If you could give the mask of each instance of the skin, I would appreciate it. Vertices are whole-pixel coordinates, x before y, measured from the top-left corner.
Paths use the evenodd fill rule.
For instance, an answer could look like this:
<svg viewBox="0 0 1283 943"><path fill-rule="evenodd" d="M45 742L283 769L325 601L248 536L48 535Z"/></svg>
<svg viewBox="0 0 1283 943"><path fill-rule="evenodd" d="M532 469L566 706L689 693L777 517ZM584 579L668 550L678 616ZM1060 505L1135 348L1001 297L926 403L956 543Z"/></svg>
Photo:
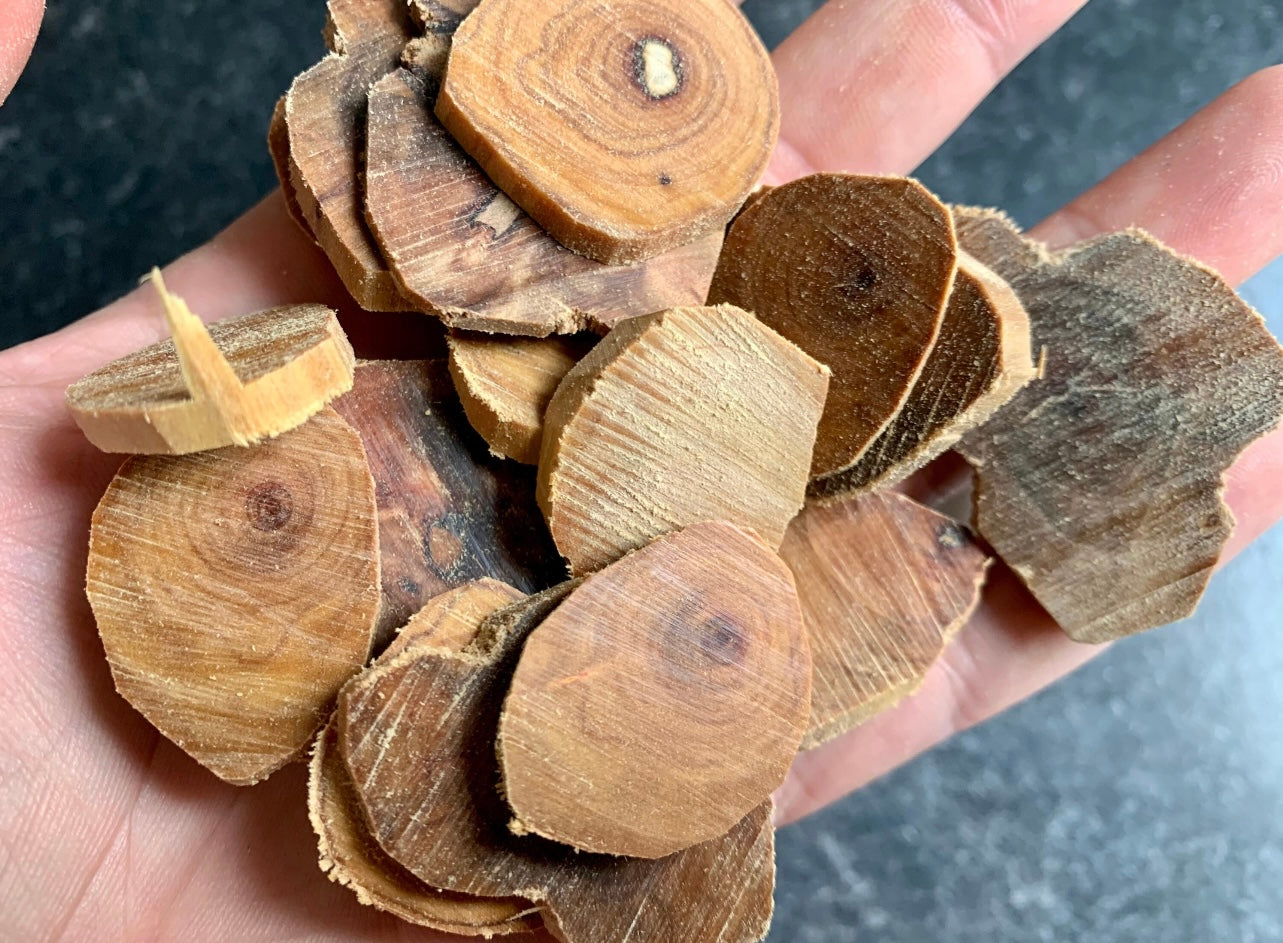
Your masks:
<svg viewBox="0 0 1283 943"><path fill-rule="evenodd" d="M447 939L362 907L319 872L302 800L305 771L295 765L249 791L223 785L162 738L115 694L82 589L89 515L120 461L90 447L66 415L62 390L80 375L160 337L164 325L151 293L137 292L64 330L0 354L0 614L0 660L7 667L0 704L0 936L7 939L190 939L370 941ZM777 183L814 169L907 172L947 136L997 80L1082 4L1063 0L834 0L776 52L784 103L784 134L770 178ZM1180 251L1208 261L1234 282L1245 280L1283 250L1278 210L1283 198L1283 68L1258 73L1038 228L1036 234L1058 244L1132 224L1146 227ZM1077 667L1100 650L1069 642L1011 576L999 569L986 590L984 605L914 699L800 759L779 795L781 820L793 820L855 789L954 733L983 720ZM323 301L351 308L326 263L289 222L279 198L273 195L207 245L169 267L166 281L209 321L295 300ZM1229 475L1228 498L1239 523L1227 560L1283 515L1283 432L1252 446ZM955 488L959 468L942 462L910 484L918 495ZM39 4L6 4L0 29L33 36ZM0 90L11 86L22 59L0 40Z"/></svg>

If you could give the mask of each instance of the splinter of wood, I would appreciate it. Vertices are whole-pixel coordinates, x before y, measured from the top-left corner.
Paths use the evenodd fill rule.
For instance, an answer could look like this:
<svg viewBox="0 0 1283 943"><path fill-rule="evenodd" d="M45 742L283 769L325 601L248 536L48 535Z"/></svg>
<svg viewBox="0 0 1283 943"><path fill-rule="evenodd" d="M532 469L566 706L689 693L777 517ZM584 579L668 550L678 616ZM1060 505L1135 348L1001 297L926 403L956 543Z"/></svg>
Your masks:
<svg viewBox="0 0 1283 943"><path fill-rule="evenodd" d="M379 663L387 663L411 646L426 644L455 651L462 651L473 641L481 624L489 615L524 598L525 594L508 584L489 578L482 578L462 585L432 598L410 619L380 656Z"/></svg>
<svg viewBox="0 0 1283 943"><path fill-rule="evenodd" d="M298 305L274 309L206 327L177 296L168 293L158 269L150 277L160 296L172 338L120 359L70 385L65 396L73 418L92 443L104 451L140 454L185 454L233 445L249 445L295 428L353 385L354 355L333 311L320 305Z"/></svg>

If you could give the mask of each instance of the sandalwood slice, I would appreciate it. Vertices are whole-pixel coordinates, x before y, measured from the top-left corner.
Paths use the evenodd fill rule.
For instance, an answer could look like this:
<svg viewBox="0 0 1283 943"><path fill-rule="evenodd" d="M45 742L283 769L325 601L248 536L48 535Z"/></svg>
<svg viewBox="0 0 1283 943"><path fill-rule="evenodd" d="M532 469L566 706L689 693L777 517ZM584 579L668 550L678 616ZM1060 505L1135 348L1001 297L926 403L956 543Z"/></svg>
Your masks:
<svg viewBox="0 0 1283 943"><path fill-rule="evenodd" d="M483 577L431 598L406 624L378 659L380 663L389 662L410 647L425 644L460 652L471 644L484 619L495 612L524 598L525 594L506 583Z"/></svg>
<svg viewBox="0 0 1283 943"><path fill-rule="evenodd" d="M795 576L812 652L813 674L810 721L802 746L809 749L849 731L917 690L926 673L976 608L990 559L957 523L894 492L849 496L829 505L810 505L792 522L780 552Z"/></svg>
<svg viewBox="0 0 1283 943"><path fill-rule="evenodd" d="M256 783L297 755L315 735L340 687L367 660L378 606L377 525L373 484L358 435L328 407L306 424L254 449L229 448L187 456L136 457L125 462L93 515L86 588L118 691L162 733L224 780L237 784Z"/></svg>
<svg viewBox="0 0 1283 943"><path fill-rule="evenodd" d="M1031 355L1029 317L1011 287L985 266L964 253L959 256L959 269L938 339L919 378L901 410L852 468L813 483L812 492L826 499L850 491L860 491L894 484L954 445L967 432L981 425L1037 374Z"/></svg>
<svg viewBox="0 0 1283 943"><path fill-rule="evenodd" d="M537 493L558 549L576 574L594 571L663 534L700 521L724 520L752 529L774 549L803 502L810 457L828 385L828 369L746 313L731 306L676 309L622 322L564 377L546 413Z"/></svg>
<svg viewBox="0 0 1283 943"><path fill-rule="evenodd" d="M607 5L596 0L483 0L457 30L435 112L453 136L515 202L567 247L605 263L634 262L687 243L726 224L762 176L775 145L779 123L778 85L770 58L748 21L726 0L622 0Z"/></svg>
<svg viewBox="0 0 1283 943"><path fill-rule="evenodd" d="M724 834L783 783L809 718L811 661L796 588L787 565L755 536L723 522L697 524L660 539L591 576L528 636L503 709L497 741L505 795L515 815L510 827L518 834L535 834L589 851L656 859Z"/></svg>
<svg viewBox="0 0 1283 943"><path fill-rule="evenodd" d="M449 48L449 35L433 35L411 44L413 70L401 69L376 83L369 96L366 208L372 229L405 296L456 328L538 336L587 330L605 331L618 320L672 307L703 304L722 244L721 230L634 266L605 265L567 250L500 191L450 136L431 111Z"/></svg>
<svg viewBox="0 0 1283 943"><path fill-rule="evenodd" d="M485 439L494 454L528 464L538 464L542 439L545 413L556 388L569 370L591 349L597 338L571 335L547 338L517 338L468 333L454 333L450 339L450 370L465 413L474 429Z"/></svg>
<svg viewBox="0 0 1283 943"><path fill-rule="evenodd" d="M527 635L574 586L568 583L492 615L471 648L461 653L412 648L383 670L355 680L344 692L337 715L340 746L372 834L387 852L429 886L488 897L520 896L543 907L546 926L564 943L752 943L764 937L772 910L774 854L769 802L762 804L724 836L656 861L584 853L535 837L516 837L505 827L510 814L495 786L499 779L494 743L503 699Z"/></svg>
<svg viewBox="0 0 1283 943"><path fill-rule="evenodd" d="M959 231L964 247L1009 281L1030 313L1034 346L1046 350L1044 373L984 426L964 437L959 449L975 466L977 528L1073 640L1100 643L1191 615L1234 525L1223 499L1224 473L1249 443L1277 426L1283 413L1283 352L1260 318L1218 275L1195 261L1180 257L1137 229L1101 237L1056 254L1023 236L1009 220L994 211L958 210Z"/></svg>
<svg viewBox="0 0 1283 943"><path fill-rule="evenodd" d="M401 295L366 224L363 213L362 166L367 93L371 84L397 67L402 49L414 32L405 0L328 0L327 43L332 53L294 80L287 94L285 107L291 186L309 228L357 303L371 311L411 310L412 306Z"/></svg>
<svg viewBox="0 0 1283 943"><path fill-rule="evenodd" d="M334 404L362 436L377 486L382 570L382 596L376 649L382 647L407 620L433 597L462 584L488 576L528 593L564 579L564 570L534 498L533 471L492 457L472 432L458 404L445 360L423 361L372 361L357 365L353 390Z"/></svg>
<svg viewBox="0 0 1283 943"><path fill-rule="evenodd" d="M428 33L437 33L452 34L459 24L476 6L479 0L408 0L410 14L416 26Z"/></svg>
<svg viewBox="0 0 1283 943"><path fill-rule="evenodd" d="M248 445L293 429L352 386L354 355L333 311L320 305L290 305L206 326L191 313L182 299L168 293L158 270L151 275L160 295L173 338L124 357L70 385L65 396L72 416L90 441L103 451L142 454L184 454L233 445Z"/></svg>
<svg viewBox="0 0 1283 943"><path fill-rule="evenodd" d="M268 138L269 152L276 172L288 215L311 239L315 238L299 203L291 178L289 132L286 122L286 96L282 96L277 102L269 125Z"/></svg>
<svg viewBox="0 0 1283 943"><path fill-rule="evenodd" d="M822 479L853 466L902 408L936 341L956 272L957 248L949 210L916 181L898 178L818 173L772 189L758 197L730 228L708 301L741 306L834 371L815 449L811 476Z"/></svg>

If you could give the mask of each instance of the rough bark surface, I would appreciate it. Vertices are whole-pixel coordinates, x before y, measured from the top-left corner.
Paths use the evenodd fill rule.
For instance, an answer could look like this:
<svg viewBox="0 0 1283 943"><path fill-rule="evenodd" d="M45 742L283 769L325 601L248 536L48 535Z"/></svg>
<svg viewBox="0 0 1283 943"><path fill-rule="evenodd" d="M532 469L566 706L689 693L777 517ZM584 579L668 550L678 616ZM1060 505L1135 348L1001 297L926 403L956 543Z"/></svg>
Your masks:
<svg viewBox="0 0 1283 943"><path fill-rule="evenodd" d="M812 648L813 678L810 721L802 746L809 749L848 731L917 690L928 670L975 609L990 561L965 530L948 518L893 492L878 492L824 505L808 505L790 527L780 553L793 571Z"/></svg>
<svg viewBox="0 0 1283 943"><path fill-rule="evenodd" d="M774 149L779 126L777 81L770 58L749 22L726 0L625 0L608 4L593 0L487 0L458 27L436 110L443 124L506 193L566 247L606 263L636 262L723 228L759 180Z"/></svg>
<svg viewBox="0 0 1283 943"><path fill-rule="evenodd" d="M374 488L359 437L328 407L306 424L254 449L229 448L187 456L137 457L126 462L93 514L86 589L118 691L162 733L221 778L236 784L256 783L297 755L318 731L341 685L364 664L370 648L378 605L379 576Z"/></svg>
<svg viewBox="0 0 1283 943"><path fill-rule="evenodd" d="M1029 312L1034 348L1046 350L1044 375L1023 390L986 425L963 438L959 449L977 469L976 514L977 528L1072 639L1100 643L1186 617L1194 611L1234 524L1223 499L1224 473L1250 442L1277 426L1283 413L1283 352L1260 318L1219 276L1197 262L1177 256L1147 234L1134 230L1101 237L1054 255L994 211L960 209L956 211L963 247L1009 281Z"/></svg>
<svg viewBox="0 0 1283 943"><path fill-rule="evenodd" d="M557 546L576 574L591 572L669 532L700 521L725 520L756 531L772 547L777 547L791 518L801 509L816 431L828 384L828 369L743 311L729 306L672 310L623 322L567 374L547 410L537 493Z"/></svg>

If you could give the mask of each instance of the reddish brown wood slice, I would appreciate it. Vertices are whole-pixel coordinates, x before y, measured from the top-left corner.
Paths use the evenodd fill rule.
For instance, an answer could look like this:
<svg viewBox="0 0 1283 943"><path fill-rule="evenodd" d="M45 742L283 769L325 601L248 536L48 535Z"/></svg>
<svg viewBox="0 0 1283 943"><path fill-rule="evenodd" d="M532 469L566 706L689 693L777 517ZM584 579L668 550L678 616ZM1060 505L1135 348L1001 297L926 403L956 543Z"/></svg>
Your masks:
<svg viewBox="0 0 1283 943"><path fill-rule="evenodd" d="M957 210L962 245L1010 282L1030 314L1034 348L1046 348L1045 372L987 424L964 438L959 448L977 469L977 528L1071 637L1082 642L1101 642L1177 620L1193 612L1232 529L1233 519L1222 499L1224 473L1250 442L1277 426L1283 411L1283 352L1258 315L1219 277L1201 264L1178 256L1144 233L1136 230L1101 237L1057 254L1026 238L1004 217L993 211Z"/></svg>
<svg viewBox="0 0 1283 943"><path fill-rule="evenodd" d="M822 505L808 505L790 527L780 552L795 576L812 650L813 676L810 722L802 747L811 748L848 731L917 690L926 673L977 606L989 560L964 530L951 520L896 493L880 492Z"/></svg>
<svg viewBox="0 0 1283 943"><path fill-rule="evenodd" d="M949 210L917 182L906 179L818 173L762 193L731 225L709 296L710 303L729 303L753 312L765 323L834 371L816 444L812 476L823 479L853 466L902 408L936 341L956 272L956 244Z"/></svg>
<svg viewBox="0 0 1283 943"><path fill-rule="evenodd" d="M755 536L723 522L697 524L660 539L590 577L528 637L504 706L498 744L505 795L514 812L513 831L536 834L588 851L656 859L723 835L782 784L808 721L811 663L796 589L787 565Z"/></svg>
<svg viewBox="0 0 1283 943"><path fill-rule="evenodd" d="M285 118L286 96L282 96L277 102L269 125L268 138L269 151L278 179L288 215L311 239L315 238L299 203L291 178L291 171L289 133Z"/></svg>

